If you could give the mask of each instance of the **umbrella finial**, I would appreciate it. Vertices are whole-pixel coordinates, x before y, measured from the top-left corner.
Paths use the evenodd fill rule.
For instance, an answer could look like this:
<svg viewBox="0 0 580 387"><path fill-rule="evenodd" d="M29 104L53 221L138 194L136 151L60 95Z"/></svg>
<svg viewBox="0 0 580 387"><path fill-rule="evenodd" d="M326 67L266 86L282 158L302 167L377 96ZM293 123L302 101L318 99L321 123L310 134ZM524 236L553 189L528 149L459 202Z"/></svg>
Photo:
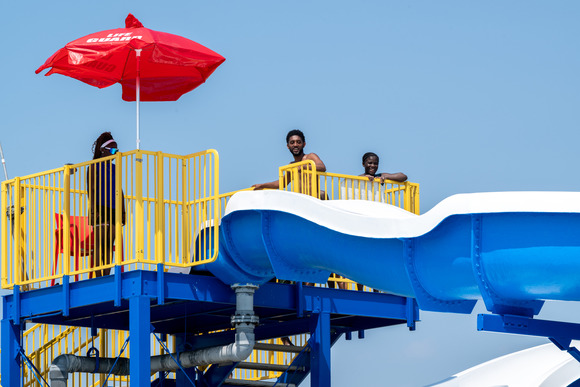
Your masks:
<svg viewBox="0 0 580 387"><path fill-rule="evenodd" d="M126 19L125 22L126 28L141 28L144 26L143 25L134 15L130 14L129 14Z"/></svg>

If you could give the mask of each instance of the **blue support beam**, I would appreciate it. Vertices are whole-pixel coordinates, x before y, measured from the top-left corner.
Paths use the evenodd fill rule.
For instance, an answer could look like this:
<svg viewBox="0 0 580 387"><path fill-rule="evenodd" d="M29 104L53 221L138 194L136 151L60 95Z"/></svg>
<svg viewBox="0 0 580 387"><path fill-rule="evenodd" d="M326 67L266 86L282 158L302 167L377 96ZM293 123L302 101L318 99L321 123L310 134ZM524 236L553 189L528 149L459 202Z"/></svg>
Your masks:
<svg viewBox="0 0 580 387"><path fill-rule="evenodd" d="M121 270L115 270L114 275L114 305L115 307L119 307L121 306L122 298L122 281Z"/></svg>
<svg viewBox="0 0 580 387"><path fill-rule="evenodd" d="M2 343L2 348L0 370L2 377L2 385L5 387L16 387L20 386L21 379L20 376L20 358L19 354L21 335L20 325L14 323L9 318L3 318L1 322L1 335L0 339Z"/></svg>
<svg viewBox="0 0 580 387"><path fill-rule="evenodd" d="M164 268L164 264L159 263L158 265L157 263L157 303L162 306L165 302L165 281L164 276L165 272Z"/></svg>
<svg viewBox="0 0 580 387"><path fill-rule="evenodd" d="M330 351L331 345L330 322L330 313L323 311L311 315L311 336L310 340L311 354L311 385L319 387L331 387L331 355Z"/></svg>
<svg viewBox="0 0 580 387"><path fill-rule="evenodd" d="M13 295L6 296L10 307L3 313L10 313L11 318L24 318L30 321L33 316L63 313L63 294L67 295L66 314L73 316L82 307L110 302L116 307L124 308L123 303L134 295L141 294L157 300L161 297L166 304L168 299L173 302L181 300L186 301L205 302L214 304L235 305L235 297L230 288L214 277L202 276L190 276L172 273L163 273L164 284L160 295L160 285L157 280L158 274L154 272L140 271L121 272L116 270L114 275L101 277L85 281L71 282L64 293L64 285L55 286L32 292L19 293L15 291ZM255 294L255 307L286 309L295 313L299 316L308 315L313 309L313 299L318 297L328 302L327 310L331 313L370 317L399 319L406 320L409 315L409 305L404 297L375 293L346 291L338 289L326 289L307 286L266 283ZM117 327L113 322L109 327L117 329L128 329L125 327ZM42 321L56 324L60 323L55 317L54 321ZM419 319L417 314L410 319Z"/></svg>
<svg viewBox="0 0 580 387"><path fill-rule="evenodd" d="M206 386L210 387L222 385L223 381L227 379L228 377L234 370L239 363L227 363L229 364L220 365L214 364L207 370L203 376L204 383L204 387ZM185 383L181 385L186 385Z"/></svg>
<svg viewBox="0 0 580 387"><path fill-rule="evenodd" d="M14 308L14 314L12 317L13 321L14 321L18 324L20 323L21 319L21 296L20 289L19 285L15 285L14 288L13 294L14 302L13 304ZM8 304L6 301L3 305L4 306L3 313L5 317L6 315L6 311L8 310L7 306Z"/></svg>
<svg viewBox="0 0 580 387"><path fill-rule="evenodd" d="M416 328L416 323L419 319L419 310L418 305L415 299L413 298L408 297L407 299L406 297L406 302L407 310L406 308L407 322L407 327L408 327L410 331L414 331Z"/></svg>
<svg viewBox="0 0 580 387"><path fill-rule="evenodd" d="M573 340L580 340L580 324L536 319L522 316L480 314L478 317L477 329L481 331L490 331L502 333L506 333L535 336L572 339Z"/></svg>
<svg viewBox="0 0 580 387"><path fill-rule="evenodd" d="M130 372L131 384L137 386L146 386L151 384L150 346L151 348L150 337L151 330L150 321L150 298L142 295L136 295L129 298L130 354Z"/></svg>
<svg viewBox="0 0 580 387"><path fill-rule="evenodd" d="M571 342L571 339L566 339L550 337L549 339L562 351L566 351L579 362L580 362L580 352L576 347L572 347L570 346Z"/></svg>
<svg viewBox="0 0 580 387"><path fill-rule="evenodd" d="M412 318L419 319L419 313L418 308L415 303L410 307L406 298L382 293L345 291L338 289L319 288L307 286L302 289L303 307L305 312L315 312L319 308L319 304L323 304L327 312L341 314L350 314L360 316L383 318L391 318L407 320L409 316L409 312L413 311Z"/></svg>
<svg viewBox="0 0 580 387"><path fill-rule="evenodd" d="M63 316L69 316L70 310L70 287L69 276L65 276L61 279L63 279L62 294L63 292L62 311Z"/></svg>
<svg viewBox="0 0 580 387"><path fill-rule="evenodd" d="M483 331L492 331L496 332L547 337L562 351L566 351L580 363L580 351L576 348L570 346L572 340L580 340L580 324L564 322L534 319L529 317L508 315L496 315L480 314L478 317L478 330Z"/></svg>
<svg viewBox="0 0 580 387"><path fill-rule="evenodd" d="M311 341L308 346L299 353L285 372L278 378L277 382L282 383L293 384L299 386L310 373L312 364L311 357L312 352L310 345ZM333 331L330 335L330 341L332 347L342 335L342 332ZM292 367L297 367L293 370L291 370ZM315 386L312 382L311 385Z"/></svg>
<svg viewBox="0 0 580 387"><path fill-rule="evenodd" d="M190 381L190 380L195 382L198 377L197 376L196 368L184 368L185 372L184 374L183 370L179 369L175 371L176 375L176 385L179 386L191 386L193 387ZM211 384L207 384L205 385L211 386Z"/></svg>

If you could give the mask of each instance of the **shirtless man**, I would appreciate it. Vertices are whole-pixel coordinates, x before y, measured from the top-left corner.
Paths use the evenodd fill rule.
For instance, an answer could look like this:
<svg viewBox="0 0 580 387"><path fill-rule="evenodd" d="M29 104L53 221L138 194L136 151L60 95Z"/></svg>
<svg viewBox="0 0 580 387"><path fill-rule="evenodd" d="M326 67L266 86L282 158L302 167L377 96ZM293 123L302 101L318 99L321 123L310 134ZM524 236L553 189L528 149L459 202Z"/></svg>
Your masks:
<svg viewBox="0 0 580 387"><path fill-rule="evenodd" d="M325 165L319 157L314 153L304 154L304 148L306 145L304 134L299 129L294 129L289 132L286 137L287 147L292 154L294 159L291 164L307 160L311 160L315 163L317 172L325 172L326 169ZM279 189L279 180L268 182L269 183L256 184L252 186L255 190L268 189Z"/></svg>

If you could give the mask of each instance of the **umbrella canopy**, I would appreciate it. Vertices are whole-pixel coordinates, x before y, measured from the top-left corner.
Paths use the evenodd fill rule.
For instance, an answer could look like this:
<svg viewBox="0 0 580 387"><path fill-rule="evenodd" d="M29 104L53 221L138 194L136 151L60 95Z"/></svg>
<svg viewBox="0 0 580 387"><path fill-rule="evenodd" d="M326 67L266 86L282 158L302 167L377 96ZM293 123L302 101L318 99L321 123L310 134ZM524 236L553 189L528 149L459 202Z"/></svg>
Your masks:
<svg viewBox="0 0 580 387"><path fill-rule="evenodd" d="M126 101L137 101L137 130L139 134L139 101L174 101L203 83L226 58L191 40L175 35L144 28L141 22L130 13L125 21L126 27L94 33L68 43L54 54L41 66L36 70L37 74L45 69L50 68L46 75L56 73L68 76L99 88L104 88L119 82L122 86L122 98ZM136 146L139 148L139 137Z"/></svg>
<svg viewBox="0 0 580 387"><path fill-rule="evenodd" d="M35 73L51 67L46 76L56 73L68 76L99 88L104 88L120 82L123 92L122 98L126 101L136 101L137 59L135 50L141 49L140 68L140 84L141 90L140 101L174 101L203 83L226 58L191 40L175 35L144 28L141 22L130 13L125 21L126 27L94 33L68 43L49 58Z"/></svg>

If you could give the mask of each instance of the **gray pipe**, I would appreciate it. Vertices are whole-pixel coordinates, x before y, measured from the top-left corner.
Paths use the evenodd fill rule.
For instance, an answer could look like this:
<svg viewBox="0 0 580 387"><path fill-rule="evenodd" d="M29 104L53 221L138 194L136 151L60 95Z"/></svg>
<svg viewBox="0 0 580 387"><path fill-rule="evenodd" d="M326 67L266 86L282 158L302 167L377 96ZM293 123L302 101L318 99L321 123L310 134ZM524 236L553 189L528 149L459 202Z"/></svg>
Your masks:
<svg viewBox="0 0 580 387"><path fill-rule="evenodd" d="M254 315L253 308L253 296L255 291L258 287L254 285L241 285L237 284L232 286L236 293L236 311L231 320L236 329L235 338L235 342L227 345L214 347L181 353L179 356L179 361L184 368L213 364L217 364L229 362L239 362L244 360L252 353L255 342L254 328L258 323L258 317ZM173 371L178 369L179 367L170 355L159 355L151 358L151 372L168 371Z"/></svg>
<svg viewBox="0 0 580 387"><path fill-rule="evenodd" d="M107 374L112 367L116 359L112 358L99 358L99 368L95 370L96 362L96 358L92 357L82 357L65 354L57 357L50 366L49 373L49 377L51 380L51 387L67 387L68 373L78 372L95 373L102 373ZM129 359L125 358L120 358L111 373L117 375L129 375Z"/></svg>
<svg viewBox="0 0 580 387"><path fill-rule="evenodd" d="M254 329L259 320L253 311L253 295L258 287L250 284L241 285L237 284L232 286L236 293L236 311L231 320L236 330L235 337L235 342L227 345L185 352L179 354L179 361L184 368L207 365L243 361L252 353L255 342ZM59 355L50 366L49 375L51 382L51 387L66 387L69 373L75 372L96 373L109 373L116 359L112 358L99 358L99 367L95 371L96 357L81 357L73 355ZM163 371L176 371L181 367L173 360L178 354L155 356L151 358L151 373ZM120 358L111 373L117 375L129 375L130 360L126 358Z"/></svg>

